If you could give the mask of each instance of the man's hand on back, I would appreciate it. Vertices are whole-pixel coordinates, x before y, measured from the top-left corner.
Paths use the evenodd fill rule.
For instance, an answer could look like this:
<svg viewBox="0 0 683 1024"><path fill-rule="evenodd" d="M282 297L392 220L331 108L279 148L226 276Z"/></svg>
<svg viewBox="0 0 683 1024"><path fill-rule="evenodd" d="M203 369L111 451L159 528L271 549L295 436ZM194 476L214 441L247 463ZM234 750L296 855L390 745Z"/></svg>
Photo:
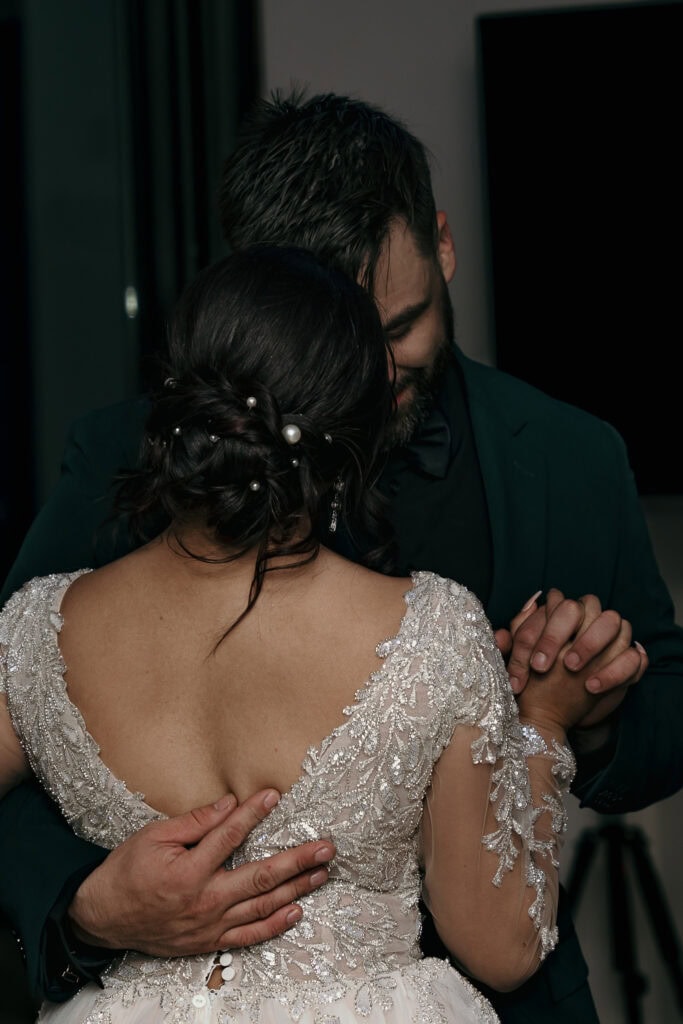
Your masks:
<svg viewBox="0 0 683 1024"><path fill-rule="evenodd" d="M104 862L80 885L68 914L76 938L91 945L115 949L134 949L151 955L170 956L199 954L230 947L241 947L264 941L292 927L302 917L302 909L292 902L322 885L328 878L327 863L337 852L330 841L317 841L226 871L223 863L243 842L253 827L266 816L280 797L275 790L263 790L237 807L233 796L173 818L148 824L111 852Z"/></svg>

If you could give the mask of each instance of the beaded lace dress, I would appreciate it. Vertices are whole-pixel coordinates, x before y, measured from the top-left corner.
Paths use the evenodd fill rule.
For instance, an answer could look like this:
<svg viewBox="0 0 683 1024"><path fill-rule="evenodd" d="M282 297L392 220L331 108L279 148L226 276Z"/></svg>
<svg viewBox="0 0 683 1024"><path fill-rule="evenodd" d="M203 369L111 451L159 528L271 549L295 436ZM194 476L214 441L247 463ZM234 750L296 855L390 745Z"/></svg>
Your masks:
<svg viewBox="0 0 683 1024"><path fill-rule="evenodd" d="M422 956L419 949L421 872L419 836L423 804L438 759L459 725L476 726L471 759L491 776L490 797L498 827L480 840L497 855L499 868L491 883L491 899L505 899L505 876L520 855L524 862L524 883L536 890L529 914L538 938L538 960L555 945L556 890L547 882L555 843L565 823L562 795L572 776L571 754L563 747L550 752L538 734L521 726L503 663L478 600L461 585L427 572L414 573L399 633L376 648L383 661L344 711L344 721L305 756L299 779L233 857L233 866L315 838L332 836L338 850L327 885L302 899L304 917L291 931L257 946L185 958L161 959L128 952L105 972L103 990L90 983L66 1004L43 1004L38 1020L47 1024L329 1024L363 1021L373 1024L490 1024L498 1019L489 1002L448 962ZM78 835L111 849L149 821L163 817L107 769L78 709L70 702L58 642L63 594L80 572L33 579L11 598L0 615L0 692L5 691L11 717L33 770ZM556 790L542 794L543 809L533 806L527 757L540 754L552 758ZM221 988L208 989L207 981L219 962L224 972ZM545 839L536 832L539 817L553 819Z"/></svg>

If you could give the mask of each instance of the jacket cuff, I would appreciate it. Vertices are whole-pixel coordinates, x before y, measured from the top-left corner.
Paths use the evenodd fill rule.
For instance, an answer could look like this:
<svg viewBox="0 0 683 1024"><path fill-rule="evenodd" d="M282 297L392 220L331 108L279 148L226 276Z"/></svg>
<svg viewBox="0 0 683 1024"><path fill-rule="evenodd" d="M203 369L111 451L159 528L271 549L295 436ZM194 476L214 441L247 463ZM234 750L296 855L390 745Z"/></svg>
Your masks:
<svg viewBox="0 0 683 1024"><path fill-rule="evenodd" d="M77 939L71 927L68 916L68 909L76 892L85 878L92 872L93 866L88 864L69 878L48 916L41 938L40 948L42 971L41 987L46 999L53 1002L65 1002L87 983L95 982L99 987L103 987L101 976L105 969L120 955L119 951L89 945Z"/></svg>

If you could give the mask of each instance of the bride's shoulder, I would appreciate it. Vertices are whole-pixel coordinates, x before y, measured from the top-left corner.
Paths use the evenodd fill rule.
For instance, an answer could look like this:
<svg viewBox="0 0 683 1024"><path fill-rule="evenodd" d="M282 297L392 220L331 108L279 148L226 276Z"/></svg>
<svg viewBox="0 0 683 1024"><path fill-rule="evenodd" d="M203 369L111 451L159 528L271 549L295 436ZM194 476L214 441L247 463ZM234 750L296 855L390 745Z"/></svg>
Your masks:
<svg viewBox="0 0 683 1024"><path fill-rule="evenodd" d="M73 583L92 571L87 568L75 571L62 573L54 573L29 579L8 598L0 612L0 645L8 649L17 645L21 646L31 637L41 637L44 624L59 616L63 597Z"/></svg>
<svg viewBox="0 0 683 1024"><path fill-rule="evenodd" d="M464 622L488 626L488 620L482 604L478 597L463 584L451 578L444 577L431 571L418 571L411 574L412 586L407 595L407 601L427 619L433 621L436 625L446 622Z"/></svg>
<svg viewBox="0 0 683 1024"><path fill-rule="evenodd" d="M34 604L52 600L54 596L63 594L75 581L92 572L91 568L84 568L68 572L54 573L33 577L25 582L8 597L2 609L3 616L14 613Z"/></svg>

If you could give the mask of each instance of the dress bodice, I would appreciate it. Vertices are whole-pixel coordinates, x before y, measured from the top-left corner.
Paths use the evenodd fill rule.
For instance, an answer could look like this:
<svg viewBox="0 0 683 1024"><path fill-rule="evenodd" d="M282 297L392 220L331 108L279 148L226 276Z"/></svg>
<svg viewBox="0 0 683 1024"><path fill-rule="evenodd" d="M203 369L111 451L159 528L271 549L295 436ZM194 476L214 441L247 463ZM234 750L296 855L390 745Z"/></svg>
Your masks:
<svg viewBox="0 0 683 1024"><path fill-rule="evenodd" d="M406 599L406 610L397 634L377 646L382 664L358 691L341 724L305 755L299 779L233 856L231 867L313 839L331 837L338 848L327 885L301 900L305 915L294 928L273 940L233 954L234 980L216 993L201 988L214 965L214 956L161 960L130 953L110 971L103 999L123 986L163 987L169 1001L194 990L196 998L244 1006L257 996L274 995L289 1006L332 1001L351 984L357 998L371 1006L392 999L382 980L390 972L419 962L420 825L424 800L436 762L458 724L478 725L478 738L472 746L473 760L492 764L502 759L495 795L500 810L494 844L502 872L514 861L513 834L530 835L533 824L522 736L503 663L478 600L459 584L427 572L414 574ZM5 689L12 719L36 776L55 799L77 835L111 849L147 822L163 816L107 769L78 709L70 702L59 644L61 599L77 573L34 579L11 598L0 617L1 689ZM538 899L543 902L543 879L537 879Z"/></svg>

